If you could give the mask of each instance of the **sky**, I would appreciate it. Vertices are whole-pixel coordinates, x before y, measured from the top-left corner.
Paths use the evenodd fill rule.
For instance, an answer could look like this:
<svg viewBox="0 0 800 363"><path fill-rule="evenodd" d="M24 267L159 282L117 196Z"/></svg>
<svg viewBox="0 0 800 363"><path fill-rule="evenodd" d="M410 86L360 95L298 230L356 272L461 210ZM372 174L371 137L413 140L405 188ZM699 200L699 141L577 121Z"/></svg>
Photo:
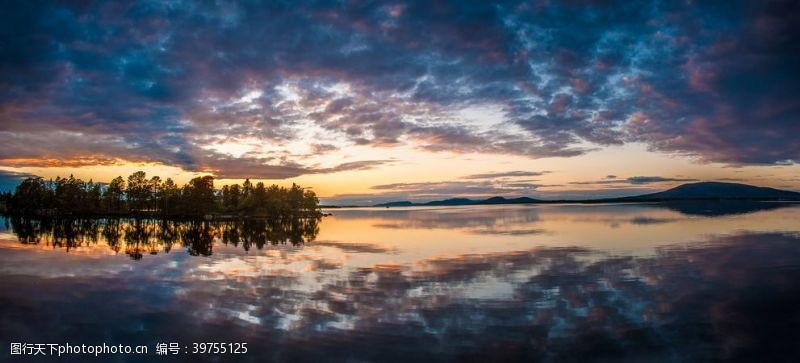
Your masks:
<svg viewBox="0 0 800 363"><path fill-rule="evenodd" d="M3 3L0 22L0 189L9 190L25 176L68 176L104 181L139 170L183 183L198 175L214 175L217 186L251 180L313 188L326 204L367 204L395 200L425 201L447 197L530 196L548 199L620 196L659 190L683 183L708 180L729 181L800 190L800 14L800 3L793 1L540 1L476 2L427 0L400 2L254 1L222 2L164 1L63 3L32 1Z"/></svg>

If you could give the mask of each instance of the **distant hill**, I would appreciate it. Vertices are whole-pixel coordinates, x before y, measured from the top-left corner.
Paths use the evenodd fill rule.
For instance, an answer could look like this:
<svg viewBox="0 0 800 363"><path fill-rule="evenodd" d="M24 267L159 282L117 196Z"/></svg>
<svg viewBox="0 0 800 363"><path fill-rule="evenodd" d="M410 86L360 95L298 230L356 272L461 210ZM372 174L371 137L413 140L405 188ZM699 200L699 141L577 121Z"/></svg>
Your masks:
<svg viewBox="0 0 800 363"><path fill-rule="evenodd" d="M700 182L694 183L684 184L668 190L660 192L636 196L610 199L609 201L666 201L689 200L800 200L800 193L765 187L760 187L744 184L736 183L714 182Z"/></svg>
<svg viewBox="0 0 800 363"><path fill-rule="evenodd" d="M497 196L486 199L453 198L422 203L414 203L410 201L398 201L374 205L378 207L438 206L484 205L501 204L550 203L562 203L566 202L583 203L630 202L658 202L704 200L736 200L759 201L800 201L800 193L772 188L755 186L738 183L714 182L700 182L684 184L665 191L635 196L616 198L577 200L540 200L527 197L513 198L506 198Z"/></svg>

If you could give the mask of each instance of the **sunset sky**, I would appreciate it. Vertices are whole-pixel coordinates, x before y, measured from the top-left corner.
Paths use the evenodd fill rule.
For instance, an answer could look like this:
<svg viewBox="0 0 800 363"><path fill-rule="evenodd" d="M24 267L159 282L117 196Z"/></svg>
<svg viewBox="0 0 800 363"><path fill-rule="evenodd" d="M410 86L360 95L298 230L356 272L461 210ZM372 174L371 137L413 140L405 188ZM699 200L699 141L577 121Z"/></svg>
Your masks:
<svg viewBox="0 0 800 363"><path fill-rule="evenodd" d="M284 185L294 183L313 188L326 204L367 204L393 200L424 201L449 197L528 196L544 198L580 198L637 194L701 180L735 181L800 191L800 3L793 1L702 2L654 1L566 1L478 2L425 0L409 2L228 2L142 1L135 5L77 2L73 5L31 1L16 2L0 15L0 190L11 190L24 176L68 176L104 181L139 170L183 183L197 175L213 174L217 186L251 179Z"/></svg>

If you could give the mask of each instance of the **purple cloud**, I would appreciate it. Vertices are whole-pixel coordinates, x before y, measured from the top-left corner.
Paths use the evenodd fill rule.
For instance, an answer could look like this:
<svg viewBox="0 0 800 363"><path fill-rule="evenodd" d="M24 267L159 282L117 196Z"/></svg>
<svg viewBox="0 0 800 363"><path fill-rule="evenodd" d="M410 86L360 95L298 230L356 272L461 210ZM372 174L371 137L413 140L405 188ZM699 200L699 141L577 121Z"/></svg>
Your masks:
<svg viewBox="0 0 800 363"><path fill-rule="evenodd" d="M342 166L324 168L290 152L289 142L304 143L313 152L332 152L354 145L389 147L410 145L421 150L522 155L530 158L576 156L604 146L643 141L654 150L698 156L700 160L733 164L787 164L800 160L800 86L797 66L800 6L792 1L728 2L724 5L647 2L481 2L475 3L418 1L400 4L243 2L220 4L189 2L177 8L167 3L113 3L67 4L26 2L6 5L1 15L0 82L4 91L0 97L0 166L108 164L117 160L156 162L232 176L254 167L272 178L344 170ZM206 148L209 142L252 137L276 150L240 159ZM488 106L499 109L499 118L464 122L457 113L472 106Z"/></svg>

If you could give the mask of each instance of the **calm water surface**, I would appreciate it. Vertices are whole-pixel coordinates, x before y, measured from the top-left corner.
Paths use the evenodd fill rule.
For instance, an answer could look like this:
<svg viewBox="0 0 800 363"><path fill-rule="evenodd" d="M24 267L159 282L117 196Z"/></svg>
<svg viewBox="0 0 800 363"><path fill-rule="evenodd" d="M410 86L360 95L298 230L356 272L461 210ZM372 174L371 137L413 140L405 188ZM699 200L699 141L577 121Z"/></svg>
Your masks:
<svg viewBox="0 0 800 363"><path fill-rule="evenodd" d="M150 355L105 355L97 361L371 361L375 362L444 361L799 361L800 347L800 206L771 203L733 204L483 206L434 208L338 209L321 221L214 223L117 220L43 221L0 219L0 341L3 361L85 361L87 357L11 357L10 342L149 345ZM247 354L187 354L155 356L156 343L174 343L189 347L194 342L248 342Z"/></svg>

